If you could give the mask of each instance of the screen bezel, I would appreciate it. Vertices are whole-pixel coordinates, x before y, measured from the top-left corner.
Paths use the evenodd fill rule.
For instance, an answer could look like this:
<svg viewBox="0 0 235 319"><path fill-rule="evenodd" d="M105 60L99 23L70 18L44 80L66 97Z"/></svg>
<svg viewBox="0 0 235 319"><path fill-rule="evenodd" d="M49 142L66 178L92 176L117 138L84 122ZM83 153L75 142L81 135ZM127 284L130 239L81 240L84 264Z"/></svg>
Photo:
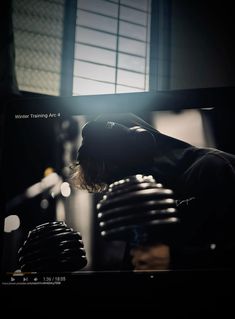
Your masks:
<svg viewBox="0 0 235 319"><path fill-rule="evenodd" d="M103 113L124 113L131 112L138 115L143 112L169 110L170 111L179 111L185 109L201 109L214 107L219 108L223 107L224 110L234 103L235 99L233 93L235 87L219 87L218 88L196 89L167 91L132 93L68 97L36 97L32 98L23 96L12 99L5 104L3 136L2 148L3 150L3 163L4 161L4 151L7 140L4 134L4 127L7 127L15 114L24 114L30 112L36 113L51 112L51 113L64 112L64 115L97 115ZM110 281L110 277L117 281L117 278L125 280L128 278L132 282L136 280L141 282L145 279L151 283L160 278L166 276L166 273L183 274L188 273L188 269L184 271L130 272L81 272L77 272L74 274L65 274L66 278L66 282L59 281L62 286L77 284L80 279L84 282L90 278L92 282L99 280L105 276L107 280L107 285ZM1 214L1 233L3 232L4 214ZM3 178L1 179L4 186L4 181L7 176L7 172L3 171ZM28 281L32 283L34 275L30 275ZM4 198L1 205L4 210ZM51 274L42 274L49 278ZM22 278L18 277L19 281L22 282ZM53 274L53 278L58 275Z"/></svg>

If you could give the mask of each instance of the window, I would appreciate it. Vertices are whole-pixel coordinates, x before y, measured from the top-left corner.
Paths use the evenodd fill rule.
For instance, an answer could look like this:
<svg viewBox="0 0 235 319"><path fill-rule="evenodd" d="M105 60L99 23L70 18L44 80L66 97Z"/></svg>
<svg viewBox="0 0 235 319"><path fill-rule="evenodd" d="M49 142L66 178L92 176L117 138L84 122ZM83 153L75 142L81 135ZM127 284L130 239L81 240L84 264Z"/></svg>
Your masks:
<svg viewBox="0 0 235 319"><path fill-rule="evenodd" d="M150 12L151 0L140 0L136 1L126 0L117 1L95 0L78 0L74 64L73 95L117 93L130 92L139 92L148 90L149 86L149 54L150 32Z"/></svg>
<svg viewBox="0 0 235 319"><path fill-rule="evenodd" d="M130 92L141 92L149 89L149 59L150 37L150 22L151 0L77 0L77 16L76 21L69 22L76 31L75 39L70 37L69 42L65 42L64 31L68 22L65 18L66 11L72 2L65 0L18 0L13 0L13 14L16 60L16 71L19 90L52 95L59 95L65 93L60 89L63 78L70 87L65 94L73 91L73 95L96 94ZM74 54L64 55L67 50L71 50L68 45L74 46ZM68 60L73 61L74 57L74 63L67 64ZM71 76L69 84L67 80Z"/></svg>

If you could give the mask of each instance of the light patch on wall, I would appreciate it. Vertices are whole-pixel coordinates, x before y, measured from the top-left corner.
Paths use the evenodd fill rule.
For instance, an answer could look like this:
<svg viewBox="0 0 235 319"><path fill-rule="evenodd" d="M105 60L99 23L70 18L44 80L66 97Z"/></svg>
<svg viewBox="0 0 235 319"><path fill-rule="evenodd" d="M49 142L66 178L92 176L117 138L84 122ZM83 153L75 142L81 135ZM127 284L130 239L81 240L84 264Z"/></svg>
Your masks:
<svg viewBox="0 0 235 319"><path fill-rule="evenodd" d="M154 126L162 133L184 141L196 146L203 147L207 146L206 143L206 138L203 126L201 114L198 110L190 109L188 110L184 110L178 113L167 111L159 111L154 113Z"/></svg>

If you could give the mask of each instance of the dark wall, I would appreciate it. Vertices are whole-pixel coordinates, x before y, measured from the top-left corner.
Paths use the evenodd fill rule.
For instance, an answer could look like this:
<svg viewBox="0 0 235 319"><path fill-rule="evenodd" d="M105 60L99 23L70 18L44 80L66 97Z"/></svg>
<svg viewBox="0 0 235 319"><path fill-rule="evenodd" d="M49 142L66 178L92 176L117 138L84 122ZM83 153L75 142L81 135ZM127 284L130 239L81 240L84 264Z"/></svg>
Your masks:
<svg viewBox="0 0 235 319"><path fill-rule="evenodd" d="M213 1L198 1L172 0L171 5L171 12L172 16L171 25L171 44L170 89L179 89L202 88L212 87L235 86L235 45L234 47L235 31L234 25L235 17L235 11L230 0L221 2ZM231 109L235 109L235 105L221 105L221 107L207 113L208 118L211 122L213 132L215 137L216 147L229 152L235 153L235 147L233 139L235 135L235 112Z"/></svg>
<svg viewBox="0 0 235 319"><path fill-rule="evenodd" d="M234 61L235 51L234 41L235 33L234 23L235 19L235 13L232 7L232 2L225 1L221 2L211 1L196 1L172 0L171 12L172 16L171 23L171 89L180 89L225 86L235 86L235 65Z"/></svg>

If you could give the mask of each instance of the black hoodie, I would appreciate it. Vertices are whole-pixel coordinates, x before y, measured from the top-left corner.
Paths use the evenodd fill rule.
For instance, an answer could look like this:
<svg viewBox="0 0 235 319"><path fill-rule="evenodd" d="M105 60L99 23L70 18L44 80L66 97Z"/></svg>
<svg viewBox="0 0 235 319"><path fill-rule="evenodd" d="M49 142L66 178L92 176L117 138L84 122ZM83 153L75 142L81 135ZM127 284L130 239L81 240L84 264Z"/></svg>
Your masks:
<svg viewBox="0 0 235 319"><path fill-rule="evenodd" d="M115 114L112 113L99 116L94 120L99 122L112 121L130 127L138 125L151 132L154 136L156 141L156 145L154 153L154 161L148 172L153 175L157 182L162 183L164 187L172 189L176 198L180 222L175 243L171 248L172 262L171 268L232 268L235 264L235 216L235 156L213 148L202 148L196 147L185 142L161 133L140 118L133 114Z"/></svg>

